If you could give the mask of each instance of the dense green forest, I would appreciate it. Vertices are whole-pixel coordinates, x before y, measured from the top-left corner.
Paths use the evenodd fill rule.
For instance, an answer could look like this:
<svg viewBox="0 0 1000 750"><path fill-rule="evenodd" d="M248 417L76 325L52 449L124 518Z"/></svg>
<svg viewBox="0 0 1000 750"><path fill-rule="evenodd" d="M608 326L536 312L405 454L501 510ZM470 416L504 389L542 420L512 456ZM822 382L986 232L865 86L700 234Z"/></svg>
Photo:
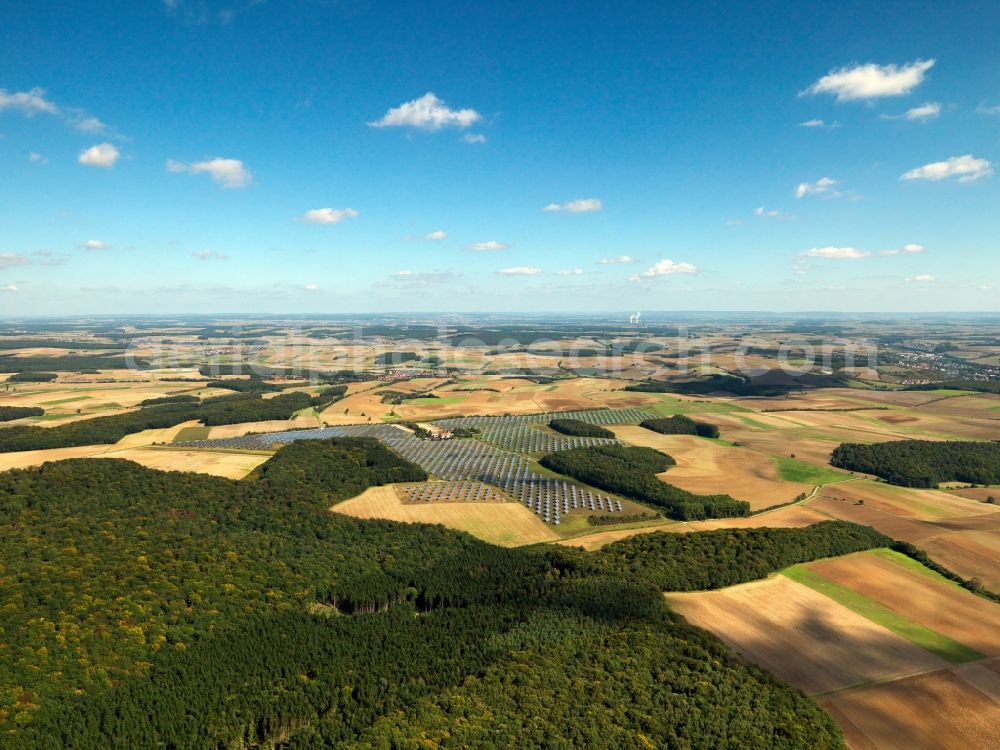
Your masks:
<svg viewBox="0 0 1000 750"><path fill-rule="evenodd" d="M554 430L563 434L573 436L605 438L614 438L615 434L610 430L599 425L589 423L579 419L563 418L563 419L551 419L548 426Z"/></svg>
<svg viewBox="0 0 1000 750"><path fill-rule="evenodd" d="M739 377L727 375L713 375L702 379L685 381L649 381L627 385L624 390L628 391L670 393L694 395L706 395L718 392L724 392L739 396L766 397L776 397L786 395L794 389L802 387L797 385L755 383Z"/></svg>
<svg viewBox="0 0 1000 750"><path fill-rule="evenodd" d="M399 365L408 362L420 359L420 355L412 351L394 351L378 354L374 360L374 364L378 366L391 365Z"/></svg>
<svg viewBox="0 0 1000 750"><path fill-rule="evenodd" d="M0 355L0 372L54 371L59 372L72 372L117 369L129 369L144 368L149 365L144 360L122 356L118 354L106 355L80 355L71 354L63 356L28 356Z"/></svg>
<svg viewBox="0 0 1000 750"><path fill-rule="evenodd" d="M186 401L144 407L137 410L65 424L49 428L34 426L13 426L0 431L0 453L7 452L114 443L127 435L145 430L170 427L191 420L199 420L206 425L218 425L260 421L288 419L296 412L310 407L322 407L337 397L313 397L301 392L294 392L263 400L259 394L240 394L208 399L196 404Z"/></svg>
<svg viewBox="0 0 1000 750"><path fill-rule="evenodd" d="M641 422L640 426L662 434L679 434L696 435L702 437L717 438L721 435L718 426L710 423L695 420L684 415L676 415L669 417L648 419Z"/></svg>
<svg viewBox="0 0 1000 750"><path fill-rule="evenodd" d="M550 547L506 550L441 527L358 520L328 512L327 505L361 486L344 482L340 467L364 467L362 484L408 475L413 469L374 441L341 439L290 444L245 481L156 471L122 460L71 460L0 474L0 584L4 616L0 621L0 646L8 667L0 673L0 747L33 750L44 748L184 748L278 746L294 750L325 747L415 747L421 737L441 747L528 747L843 748L839 730L807 697L733 656L718 640L672 616L659 594L664 581L681 590L716 585L704 572L730 583L759 577L792 563L885 543L866 528L838 522L805 529L782 529L763 539L760 530L643 535L644 554L622 542L597 553Z"/></svg>
<svg viewBox="0 0 1000 750"><path fill-rule="evenodd" d="M17 372L13 374L8 378L7 382L12 383L45 383L54 381L58 378L58 374L54 373L34 371L26 371L22 372Z"/></svg>
<svg viewBox="0 0 1000 750"><path fill-rule="evenodd" d="M749 515L749 504L726 495L697 495L662 481L656 475L676 464L672 457L650 448L605 445L572 449L546 455L539 462L548 469L577 479L591 485L659 508L669 517L680 520L699 520L709 518L741 516Z"/></svg>
<svg viewBox="0 0 1000 750"><path fill-rule="evenodd" d="M5 422L28 417L43 416L45 411L40 407L28 407L6 406L0 406L0 422Z"/></svg>
<svg viewBox="0 0 1000 750"><path fill-rule="evenodd" d="M1000 442L934 441L904 440L873 444L845 443L833 450L831 464L841 468L873 474L895 485L926 488L936 487L940 483L953 481L980 484L1000 484Z"/></svg>

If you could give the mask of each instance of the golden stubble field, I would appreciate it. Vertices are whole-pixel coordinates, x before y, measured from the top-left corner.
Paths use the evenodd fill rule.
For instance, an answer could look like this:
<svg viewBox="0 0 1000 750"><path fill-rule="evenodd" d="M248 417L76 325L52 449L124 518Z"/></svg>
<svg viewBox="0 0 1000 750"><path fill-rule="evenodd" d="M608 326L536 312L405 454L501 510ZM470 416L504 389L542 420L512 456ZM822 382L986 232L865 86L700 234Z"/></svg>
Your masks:
<svg viewBox="0 0 1000 750"><path fill-rule="evenodd" d="M483 540L503 546L514 546L558 540L559 536L526 507L512 502L404 504L393 486L371 487L360 495L333 506L331 511L359 518L377 518L412 523L442 524L447 527L467 532Z"/></svg>
<svg viewBox="0 0 1000 750"><path fill-rule="evenodd" d="M665 435L637 426L614 426L613 430L617 438L629 444L654 448L670 455L678 464L658 476L665 481L696 494L728 494L737 499L749 502L753 511L789 502L814 488L809 484L782 481L772 457L764 453L726 445L690 435Z"/></svg>

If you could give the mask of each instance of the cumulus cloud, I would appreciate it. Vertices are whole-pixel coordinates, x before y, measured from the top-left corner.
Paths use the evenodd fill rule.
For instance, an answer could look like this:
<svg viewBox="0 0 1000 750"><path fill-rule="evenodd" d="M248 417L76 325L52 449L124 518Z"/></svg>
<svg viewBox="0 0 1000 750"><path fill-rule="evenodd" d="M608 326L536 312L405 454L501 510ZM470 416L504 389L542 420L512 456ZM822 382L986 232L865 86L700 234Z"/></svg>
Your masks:
<svg viewBox="0 0 1000 750"><path fill-rule="evenodd" d="M319 285L315 283L311 283L304 286L305 291L319 291L320 289Z"/></svg>
<svg viewBox="0 0 1000 750"><path fill-rule="evenodd" d="M484 143L488 140L485 135L480 133L472 134L473 133L468 133L464 135L462 140L466 143L471 144L480 144Z"/></svg>
<svg viewBox="0 0 1000 750"><path fill-rule="evenodd" d="M898 115L882 115L882 119L904 119L914 121L924 121L935 118L939 116L942 108L940 104L935 102L929 102L922 105L909 109L905 113Z"/></svg>
<svg viewBox="0 0 1000 750"><path fill-rule="evenodd" d="M602 210L603 206L601 201L596 198L582 198L569 201L563 204L551 203L545 206L543 210L547 212L557 212L564 211L570 213L578 213L597 212Z"/></svg>
<svg viewBox="0 0 1000 750"><path fill-rule="evenodd" d="M32 262L26 257L17 253L3 252L0 255L0 269L4 269L16 266L26 265Z"/></svg>
<svg viewBox="0 0 1000 750"><path fill-rule="evenodd" d="M408 127L426 130L438 130L445 127L467 128L482 119L480 114L472 109L452 110L431 91L423 96L390 109L379 120L368 123L372 127Z"/></svg>
<svg viewBox="0 0 1000 750"><path fill-rule="evenodd" d="M79 155L78 160L80 164L104 168L109 168L113 167L119 158L120 153L116 147L109 143L105 142L93 146L82 151Z"/></svg>
<svg viewBox="0 0 1000 750"><path fill-rule="evenodd" d="M902 253L909 254L917 254L925 252L925 247L918 244L907 244L899 249L888 249L880 251L879 254L885 256L894 256Z"/></svg>
<svg viewBox="0 0 1000 750"><path fill-rule="evenodd" d="M30 116L40 113L57 114L60 109L53 103L45 98L45 90L37 87L28 91L20 92L9 92L5 89L0 89L0 111L8 109L19 111L24 114Z"/></svg>
<svg viewBox="0 0 1000 750"><path fill-rule="evenodd" d="M469 246L468 249L475 252L492 251L499 251L507 249L512 245L494 240L476 243Z"/></svg>
<svg viewBox="0 0 1000 750"><path fill-rule="evenodd" d="M761 206L754 209L754 215L759 217L770 218L783 218L787 217L787 213L778 209L767 209Z"/></svg>
<svg viewBox="0 0 1000 750"><path fill-rule="evenodd" d="M0 292L7 293L17 293L19 290L16 284L8 284L0 287Z"/></svg>
<svg viewBox="0 0 1000 750"><path fill-rule="evenodd" d="M29 152L28 157L29 161L37 164L44 165L48 163L48 159L43 155L39 153L35 152Z"/></svg>
<svg viewBox="0 0 1000 750"><path fill-rule="evenodd" d="M907 94L922 83L928 70L936 63L934 59L915 61L911 63L899 66L895 64L881 65L870 63L845 67L831 71L801 93L802 95L828 93L836 96L837 102L870 99Z"/></svg>
<svg viewBox="0 0 1000 750"><path fill-rule="evenodd" d="M1000 105L989 105L982 101L977 107L976 112L981 114L992 115L1000 115Z"/></svg>
<svg viewBox="0 0 1000 750"><path fill-rule="evenodd" d="M837 180L827 177L823 177L812 183L806 182L800 183L795 190L794 194L796 199L800 199L809 195L818 195L825 194L836 197L841 194L833 188L837 185Z"/></svg>
<svg viewBox="0 0 1000 750"><path fill-rule="evenodd" d="M676 263L672 260L668 259L664 259L659 261L645 271L639 274L630 277L630 281L637 281L681 273L686 274L692 274L697 272L697 268L693 265L685 262Z"/></svg>
<svg viewBox="0 0 1000 750"><path fill-rule="evenodd" d="M241 160L225 158L215 158L199 162L187 163L167 159L165 166L167 171L173 173L208 174L212 180L226 188L242 188L251 184L253 177L251 172Z"/></svg>
<svg viewBox="0 0 1000 750"><path fill-rule="evenodd" d="M442 241L447 238L447 233L443 230L435 230L425 235L424 238L425 240L434 241Z"/></svg>
<svg viewBox="0 0 1000 750"><path fill-rule="evenodd" d="M622 256L603 258L598 260L597 263L602 265L621 264L625 264L634 262L634 258L627 255L622 255Z"/></svg>
<svg viewBox="0 0 1000 750"><path fill-rule="evenodd" d="M899 179L906 180L925 180L938 181L952 177L957 177L959 182L971 182L993 173L992 164L984 159L975 158L970 154L951 158L946 160L927 164L910 170L902 175Z"/></svg>
<svg viewBox="0 0 1000 750"><path fill-rule="evenodd" d="M930 283L936 280L934 276L927 274L923 274L908 278L907 277L907 281L922 283Z"/></svg>
<svg viewBox="0 0 1000 750"><path fill-rule="evenodd" d="M509 276L531 276L541 274L543 269L531 266L520 266L497 270L498 274Z"/></svg>
<svg viewBox="0 0 1000 750"><path fill-rule="evenodd" d="M559 270L557 275L564 276L583 275L584 271L578 267L576 268Z"/></svg>
<svg viewBox="0 0 1000 750"><path fill-rule="evenodd" d="M208 261L212 260L225 261L231 257L227 254L214 251L203 250L201 251L193 252L192 256L197 258L202 261Z"/></svg>
<svg viewBox="0 0 1000 750"><path fill-rule="evenodd" d="M871 253L852 247L815 247L809 250L801 252L800 257L808 257L832 259L857 259L867 257Z"/></svg>
<svg viewBox="0 0 1000 750"><path fill-rule="evenodd" d="M319 208L306 211L300 218L301 220L309 223L324 224L336 224L346 219L355 218L360 214L357 211L351 208L336 209L332 208Z"/></svg>
<svg viewBox="0 0 1000 750"><path fill-rule="evenodd" d="M95 251L102 251L111 249L111 245L99 240L93 239L88 239L80 245L81 249Z"/></svg>

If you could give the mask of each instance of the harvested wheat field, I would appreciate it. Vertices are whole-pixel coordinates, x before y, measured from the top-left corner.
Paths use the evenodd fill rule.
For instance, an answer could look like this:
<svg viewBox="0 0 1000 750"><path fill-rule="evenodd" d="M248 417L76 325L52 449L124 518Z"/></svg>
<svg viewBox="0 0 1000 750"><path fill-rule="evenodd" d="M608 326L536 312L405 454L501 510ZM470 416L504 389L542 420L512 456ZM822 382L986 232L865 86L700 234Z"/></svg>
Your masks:
<svg viewBox="0 0 1000 750"><path fill-rule="evenodd" d="M392 486L371 487L360 495L333 506L332 511L359 518L377 518L412 523L439 524L468 533L490 543L508 547L558 540L558 535L525 507L516 503L448 503L404 504Z"/></svg>
<svg viewBox="0 0 1000 750"><path fill-rule="evenodd" d="M729 494L735 498L749 502L752 511L792 501L801 494L811 492L811 484L787 482L780 479L776 465L771 456L742 448L731 447L709 440L689 435L665 435L637 426L617 426L612 429L618 438L630 444L654 448L670 455L678 464L659 476L662 480L697 494Z"/></svg>
<svg viewBox="0 0 1000 750"><path fill-rule="evenodd" d="M1000 507L971 501L941 490L900 487L874 481L856 481L827 486L821 492L825 497L853 502L863 501L864 505L900 517L931 521L1000 512Z"/></svg>
<svg viewBox="0 0 1000 750"><path fill-rule="evenodd" d="M1000 736L1000 665L994 660L823 696L816 699L842 728L848 745L855 750L971 750L997 747Z"/></svg>
<svg viewBox="0 0 1000 750"><path fill-rule="evenodd" d="M992 528L979 531L966 531L949 533L927 540L921 546L934 559L965 578L979 578L988 589L996 591L1000 588L1000 529Z"/></svg>
<svg viewBox="0 0 1000 750"><path fill-rule="evenodd" d="M989 656L1000 656L1000 604L975 595L900 554L886 550L877 550L809 563L803 566L838 584L854 591L909 619Z"/></svg>
<svg viewBox="0 0 1000 750"><path fill-rule="evenodd" d="M275 432L294 429L314 428L320 426L319 420L312 416L301 416L286 420L274 420L214 426L210 428L210 439L216 439L237 437L251 433L258 433Z"/></svg>
<svg viewBox="0 0 1000 750"><path fill-rule="evenodd" d="M178 434L185 428L199 424L195 419L167 428L146 430L128 435L119 440L115 447L124 448L146 446L156 443L169 443L176 439Z"/></svg>
<svg viewBox="0 0 1000 750"><path fill-rule="evenodd" d="M947 662L823 595L782 575L768 579L710 592L666 594L669 604L692 623L710 631L750 661L762 666L786 681L810 694L822 693L873 680L907 675L918 671L948 667Z"/></svg>
<svg viewBox="0 0 1000 750"><path fill-rule="evenodd" d="M74 458L84 458L96 456L114 448L112 445L92 445L75 447L5 453L0 453L0 471L6 471L11 469L37 466L50 461L56 461Z"/></svg>
<svg viewBox="0 0 1000 750"><path fill-rule="evenodd" d="M130 460L152 469L187 472L202 473L238 480L246 476L258 466L267 461L274 454L262 452L221 452L201 450L188 450L173 448L140 448L113 449L92 457L97 458L116 458Z"/></svg>

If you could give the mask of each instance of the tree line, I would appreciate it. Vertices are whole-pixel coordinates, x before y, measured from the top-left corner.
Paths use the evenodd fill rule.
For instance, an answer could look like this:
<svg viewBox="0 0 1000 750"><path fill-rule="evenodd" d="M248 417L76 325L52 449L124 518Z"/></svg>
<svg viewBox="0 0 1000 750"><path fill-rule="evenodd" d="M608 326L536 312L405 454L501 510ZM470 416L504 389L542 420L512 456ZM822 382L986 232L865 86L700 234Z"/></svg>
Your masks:
<svg viewBox="0 0 1000 750"><path fill-rule="evenodd" d="M678 414L670 417L648 419L641 422L640 426L662 434L684 434L710 438L719 438L720 432L718 426L710 423L695 420L687 416Z"/></svg>
<svg viewBox="0 0 1000 750"><path fill-rule="evenodd" d="M892 484L911 487L932 488L943 482L963 482L977 484L1000 484L1000 442L902 440L873 444L843 443L833 451L830 463L837 467L879 476Z"/></svg>
<svg viewBox="0 0 1000 750"><path fill-rule="evenodd" d="M615 433L604 427L577 419L567 418L551 419L547 425L554 430L566 435L573 436L603 438L615 438Z"/></svg>
<svg viewBox="0 0 1000 750"><path fill-rule="evenodd" d="M38 407L0 406L0 422L11 421L28 417L44 416L44 409Z"/></svg>

